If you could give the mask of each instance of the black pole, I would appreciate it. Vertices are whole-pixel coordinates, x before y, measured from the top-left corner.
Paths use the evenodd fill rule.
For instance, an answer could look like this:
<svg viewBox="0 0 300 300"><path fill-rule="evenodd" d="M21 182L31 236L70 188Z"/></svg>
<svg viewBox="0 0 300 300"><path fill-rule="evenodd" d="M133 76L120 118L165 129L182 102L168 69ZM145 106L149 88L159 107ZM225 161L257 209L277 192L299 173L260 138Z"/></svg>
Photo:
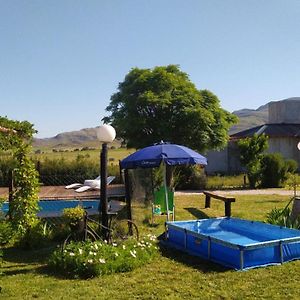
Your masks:
<svg viewBox="0 0 300 300"><path fill-rule="evenodd" d="M124 171L125 177L124 175L125 187L125 197L127 209L127 218L130 220L132 220L131 201L130 186L130 183L128 169L125 169Z"/></svg>
<svg viewBox="0 0 300 300"><path fill-rule="evenodd" d="M100 197L101 217L103 227L102 228L102 236L104 240L108 240L108 212L107 191L107 145L108 144L104 143L102 145L102 149L100 157L100 172L101 184Z"/></svg>

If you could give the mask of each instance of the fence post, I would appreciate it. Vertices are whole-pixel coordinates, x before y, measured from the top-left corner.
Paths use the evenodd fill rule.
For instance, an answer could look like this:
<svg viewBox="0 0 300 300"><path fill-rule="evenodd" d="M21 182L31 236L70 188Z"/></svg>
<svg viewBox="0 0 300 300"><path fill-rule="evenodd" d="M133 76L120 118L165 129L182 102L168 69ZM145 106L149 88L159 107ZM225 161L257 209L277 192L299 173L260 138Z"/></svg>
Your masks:
<svg viewBox="0 0 300 300"><path fill-rule="evenodd" d="M227 217L231 217L231 202L230 201L226 201L225 204L225 216Z"/></svg>
<svg viewBox="0 0 300 300"><path fill-rule="evenodd" d="M211 197L209 195L205 194L205 208L210 208L211 201Z"/></svg>

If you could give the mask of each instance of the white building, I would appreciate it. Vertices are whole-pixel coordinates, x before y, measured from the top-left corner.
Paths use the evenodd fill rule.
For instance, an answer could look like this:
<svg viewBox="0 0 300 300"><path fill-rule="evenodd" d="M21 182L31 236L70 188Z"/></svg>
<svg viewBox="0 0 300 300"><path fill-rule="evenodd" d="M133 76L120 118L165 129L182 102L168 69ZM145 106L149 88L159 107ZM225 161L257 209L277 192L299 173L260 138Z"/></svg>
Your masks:
<svg viewBox="0 0 300 300"><path fill-rule="evenodd" d="M269 119L267 124L251 128L234 134L230 136L230 140L227 147L221 151L211 151L206 154L208 161L208 165L206 168L207 173L211 174L214 173L231 174L243 172L244 170L240 163L239 157L239 153L236 141L240 139L253 136L255 134L265 134L269 137L268 144L269 144L268 153L281 153L284 158L297 160L298 166L298 171L300 168L300 152L298 147L300 140L300 97L295 98L291 98L279 101L270 102L268 107L269 113Z"/></svg>

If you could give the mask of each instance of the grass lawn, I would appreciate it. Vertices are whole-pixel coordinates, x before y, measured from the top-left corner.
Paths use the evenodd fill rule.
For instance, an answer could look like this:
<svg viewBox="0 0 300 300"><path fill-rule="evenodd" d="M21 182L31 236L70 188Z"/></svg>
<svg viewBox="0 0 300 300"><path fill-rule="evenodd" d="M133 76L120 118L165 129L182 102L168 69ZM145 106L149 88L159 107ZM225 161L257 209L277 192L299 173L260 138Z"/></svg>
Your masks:
<svg viewBox="0 0 300 300"><path fill-rule="evenodd" d="M149 264L128 273L116 274L85 280L70 280L51 273L46 266L47 257L53 249L46 249L34 251L23 251L10 248L4 250L4 264L2 270L4 274L0 278L2 290L0 294L0 299L144 299L292 299L300 299L300 293L298 279L300 268L300 261L289 262L282 265L259 268L241 272L226 269L216 264L169 249L161 249L161 255ZM232 213L234 217L238 217L256 220L264 220L266 213L275 207L284 207L290 198L284 196L262 195L250 196L244 195L236 197L236 202L232 204ZM182 195L175 198L177 215L177 220L192 219L208 216L221 216L224 212L224 203L212 199L212 208L204 210L204 196L186 196ZM157 226L152 227L146 224L150 216L150 210L135 204L134 209L134 216L143 231L157 234L162 233L164 218L157 218Z"/></svg>

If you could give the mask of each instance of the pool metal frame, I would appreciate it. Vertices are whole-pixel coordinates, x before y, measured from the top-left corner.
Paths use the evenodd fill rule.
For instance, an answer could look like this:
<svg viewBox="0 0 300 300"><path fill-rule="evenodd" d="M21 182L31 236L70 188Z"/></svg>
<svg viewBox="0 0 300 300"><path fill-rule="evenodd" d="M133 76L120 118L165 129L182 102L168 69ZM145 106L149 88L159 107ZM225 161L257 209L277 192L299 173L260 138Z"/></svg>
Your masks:
<svg viewBox="0 0 300 300"><path fill-rule="evenodd" d="M273 263L269 263L262 265L252 266L255 267L277 264L281 264L285 263L284 256L283 246L291 243L295 243L299 242L299 249L300 247L300 230L299 233L299 237L290 237L282 239L279 239L254 243L245 246L237 244L210 236L206 234L202 234L182 227L176 226L176 224L191 222L202 222L209 219L204 219L202 220L185 221L167 222L165 224L165 240L167 246L171 246L184 251L193 255L199 256L206 259L222 264L228 267L232 268L232 266L223 263L218 260L211 257L211 249L212 243L218 244L239 251L239 268L234 269L242 270L251 268L253 267L245 267L244 261L245 263L244 257L245 251L265 248L268 247L278 247L280 261ZM196 239L199 239L200 244L203 240L207 241L207 256L201 254L191 250L188 247L188 236L192 236ZM183 246L176 244L169 240L169 229L173 229L176 231L183 232L184 234ZM220 217L213 220L232 219L241 220L241 219L226 217ZM283 229L294 230L280 226L272 225L279 228ZM262 222L251 221L247 221L253 224L257 224ZM298 259L298 258L289 259L289 260Z"/></svg>

